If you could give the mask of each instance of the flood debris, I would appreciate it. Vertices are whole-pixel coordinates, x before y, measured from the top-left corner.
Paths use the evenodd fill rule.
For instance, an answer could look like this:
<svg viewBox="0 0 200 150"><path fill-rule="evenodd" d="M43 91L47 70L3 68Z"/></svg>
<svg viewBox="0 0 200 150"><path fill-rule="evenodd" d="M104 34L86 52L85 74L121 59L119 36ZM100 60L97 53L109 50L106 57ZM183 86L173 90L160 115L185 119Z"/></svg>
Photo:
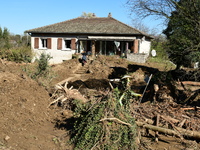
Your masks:
<svg viewBox="0 0 200 150"><path fill-rule="evenodd" d="M83 80L76 80L80 82L80 84L74 80L67 89L68 82L62 82L62 85L57 85L55 95L51 97L52 101L49 106L58 105L62 107L64 116L68 119L69 117L77 119L77 113L74 114L75 108L69 110L70 100L75 100L78 98L71 96L78 91L80 97L86 98L82 100L83 104L89 104L87 111L79 115L87 114L87 116L82 116L88 123L87 117L88 117L90 121L96 119L93 115L91 111L97 115L100 108L104 109L104 110L95 122L98 123L103 124L107 132L111 132L110 125L115 127L126 126L127 129L135 125L137 131L136 138L140 135L152 138L157 142L162 141L162 135L167 135L178 138L181 140L191 140L199 142L200 140L200 126L198 125L200 122L199 83L192 81L181 81L176 75L176 79L172 78L169 72L159 72L158 70L151 72L147 72L150 70L144 68L135 70L123 76L118 76L115 66L115 74L112 74L109 79L107 79L102 89L93 88L92 94L90 94L92 87L88 85L89 80L81 81ZM130 107L130 115L134 122L132 124L128 118L128 120L122 117L123 116L120 112L117 116L113 114L114 108L110 109L108 104L104 102L104 106L101 107L102 101L108 94L113 94L114 90L118 92L118 97L115 96L117 108L123 107L127 106L125 99L128 99ZM101 148L101 144L105 142L103 138L92 145L92 149ZM70 87L73 83L77 83L76 87L82 87L80 88L76 88L76 90ZM89 129L91 126L78 122L84 127ZM149 75L147 82L145 82L145 74ZM83 87L87 94L87 98L83 93ZM134 140L139 143L142 143L139 138ZM82 133L78 134L84 139ZM101 79L93 80L92 81L103 80ZM91 81L91 85L95 84ZM93 70L92 65L90 69ZM76 141L81 140L77 138ZM62 81L68 81L67 79ZM134 92L135 88L137 92ZM70 112L73 115L69 115ZM99 127L93 127L97 129ZM134 95L138 94L138 96ZM100 136L106 138L104 136Z"/></svg>
<svg viewBox="0 0 200 150"><path fill-rule="evenodd" d="M151 102L149 101L142 103L141 99L134 98L128 97L130 98L131 114L134 119L138 129L143 128L154 131L156 133L152 136L155 136L156 141L160 141L160 134L170 135L171 136L175 136L182 139L192 139L200 142L200 126L198 125L200 122L200 107L196 106L185 106L181 104L176 103L172 97L167 98L163 101L158 101L158 96L156 100L156 95L160 93L164 89L169 87L161 87L157 84L153 84L154 97L155 101ZM56 84L56 90L51 98L56 100L52 101L49 106L59 103L62 105L66 101L70 99L79 99L85 103L89 101L76 89L71 88L67 88L67 81L61 85ZM131 79L131 76L124 76L123 78L117 80L113 79L109 80L111 92L115 89L111 83L112 82L121 82L121 80L125 79L129 82L124 83L126 88L123 88L125 92L121 94L118 98L119 106L123 107L124 101L123 103L123 98L127 98L125 95L130 88L131 87L130 83ZM100 122L113 122L128 126L129 127L133 126L133 125L118 118L113 116L114 115L109 116L110 110L106 116L101 116L99 119ZM140 96L144 95L146 91L149 83L152 77L152 74L144 90L143 94L139 94ZM101 101L97 100L88 110L90 110ZM65 113L67 112L67 116L73 117L73 115L69 115L69 111L67 111L65 106L63 112ZM165 92L161 94L166 94ZM73 112L70 110L71 114Z"/></svg>

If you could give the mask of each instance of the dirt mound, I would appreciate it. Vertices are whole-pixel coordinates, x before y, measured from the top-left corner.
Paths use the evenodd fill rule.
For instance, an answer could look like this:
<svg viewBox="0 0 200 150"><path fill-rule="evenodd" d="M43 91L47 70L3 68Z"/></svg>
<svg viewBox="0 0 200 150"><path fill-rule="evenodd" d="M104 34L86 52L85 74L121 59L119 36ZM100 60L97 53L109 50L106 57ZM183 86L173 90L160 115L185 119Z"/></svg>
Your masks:
<svg viewBox="0 0 200 150"><path fill-rule="evenodd" d="M49 103L49 96L46 90L42 87L38 85L38 83L31 79L22 72L21 73L20 65L13 63L7 63L3 62L5 63L0 63L0 119L1 117L0 124L0 149L6 148L18 150L28 149L30 150L47 149L51 149L56 147L52 140L53 138L53 125L49 121L52 116L52 112L47 107Z"/></svg>

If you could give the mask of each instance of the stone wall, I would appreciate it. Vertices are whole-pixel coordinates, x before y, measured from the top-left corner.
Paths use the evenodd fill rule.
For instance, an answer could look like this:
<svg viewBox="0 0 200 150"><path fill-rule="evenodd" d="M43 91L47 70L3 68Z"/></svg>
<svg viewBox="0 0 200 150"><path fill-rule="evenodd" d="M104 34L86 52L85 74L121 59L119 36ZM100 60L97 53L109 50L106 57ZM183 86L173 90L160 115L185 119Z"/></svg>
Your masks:
<svg viewBox="0 0 200 150"><path fill-rule="evenodd" d="M138 63L146 63L147 59L149 55L145 53L136 53L138 54L133 53L129 53L128 55L127 53L127 60L130 61Z"/></svg>

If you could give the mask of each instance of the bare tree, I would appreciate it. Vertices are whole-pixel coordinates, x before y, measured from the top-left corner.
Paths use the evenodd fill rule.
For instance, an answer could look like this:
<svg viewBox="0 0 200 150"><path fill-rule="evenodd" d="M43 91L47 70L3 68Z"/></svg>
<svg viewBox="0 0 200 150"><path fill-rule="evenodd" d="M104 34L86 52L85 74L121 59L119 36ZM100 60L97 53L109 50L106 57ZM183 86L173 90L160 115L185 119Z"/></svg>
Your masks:
<svg viewBox="0 0 200 150"><path fill-rule="evenodd" d="M134 14L143 19L150 16L159 19L165 19L167 24L166 23L167 28L162 32L167 36L168 44L168 48L167 52L169 56L170 60L177 64L177 70L181 65L188 66L192 62L199 62L200 56L200 38L199 40L200 34L200 0L127 0L127 6L129 7L131 14Z"/></svg>
<svg viewBox="0 0 200 150"><path fill-rule="evenodd" d="M132 26L137 29L141 31L149 34L150 30L150 28L143 24L145 23L142 23L142 20L136 19L132 19L131 22L131 26Z"/></svg>
<svg viewBox="0 0 200 150"><path fill-rule="evenodd" d="M143 23L141 19L132 19L131 24L130 25L139 30L143 32L153 36L157 36L158 31L155 27L153 28L148 27L147 25Z"/></svg>
<svg viewBox="0 0 200 150"><path fill-rule="evenodd" d="M154 16L160 19L166 19L170 18L171 14L171 12L175 9L178 4L176 3L180 0L127 0L126 4L130 10L131 14L135 14L139 17L144 18L151 16Z"/></svg>

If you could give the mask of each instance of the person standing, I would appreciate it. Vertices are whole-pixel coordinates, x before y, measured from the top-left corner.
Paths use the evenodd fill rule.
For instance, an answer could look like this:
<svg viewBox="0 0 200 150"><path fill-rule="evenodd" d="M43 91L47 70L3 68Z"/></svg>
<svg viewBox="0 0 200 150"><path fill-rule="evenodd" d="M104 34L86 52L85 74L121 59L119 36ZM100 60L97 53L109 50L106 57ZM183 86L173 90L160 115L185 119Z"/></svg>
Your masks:
<svg viewBox="0 0 200 150"><path fill-rule="evenodd" d="M82 54L82 66L86 65L84 64L87 63L87 54L88 53L84 52Z"/></svg>

